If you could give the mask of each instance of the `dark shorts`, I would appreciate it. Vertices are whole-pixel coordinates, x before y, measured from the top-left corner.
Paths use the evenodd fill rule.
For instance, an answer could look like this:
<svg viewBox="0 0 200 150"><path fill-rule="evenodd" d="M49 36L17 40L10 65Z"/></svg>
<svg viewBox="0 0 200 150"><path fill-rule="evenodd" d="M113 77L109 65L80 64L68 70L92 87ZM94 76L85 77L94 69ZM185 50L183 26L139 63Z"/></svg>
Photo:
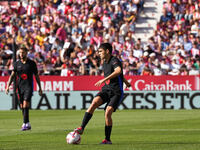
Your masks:
<svg viewBox="0 0 200 150"><path fill-rule="evenodd" d="M30 102L31 100L31 96L32 98L33 93L32 89L27 89L22 91L18 90L18 95L20 103L21 104L23 104L23 100L24 101Z"/></svg>
<svg viewBox="0 0 200 150"><path fill-rule="evenodd" d="M118 94L115 93L111 90L104 90L98 93L97 94L95 97L100 96L103 101L103 104L107 103L106 104L106 105L104 109L105 110L107 106L109 106L113 107L114 111L116 111L116 110L121 103L123 98L123 92L122 94L118 93Z"/></svg>

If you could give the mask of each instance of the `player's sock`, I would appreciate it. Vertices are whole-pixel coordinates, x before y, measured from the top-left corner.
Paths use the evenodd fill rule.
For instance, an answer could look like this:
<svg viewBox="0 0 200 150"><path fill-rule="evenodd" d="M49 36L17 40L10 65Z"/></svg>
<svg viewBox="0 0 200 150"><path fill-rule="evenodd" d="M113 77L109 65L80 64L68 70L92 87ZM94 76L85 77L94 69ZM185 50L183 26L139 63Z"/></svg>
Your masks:
<svg viewBox="0 0 200 150"><path fill-rule="evenodd" d="M29 108L24 108L24 123L30 122L29 121Z"/></svg>
<svg viewBox="0 0 200 150"><path fill-rule="evenodd" d="M24 108L22 108L22 114L24 117Z"/></svg>
<svg viewBox="0 0 200 150"><path fill-rule="evenodd" d="M82 122L81 128L82 127L84 131L84 129L85 127L91 118L92 116L93 115L87 112L86 111Z"/></svg>
<svg viewBox="0 0 200 150"><path fill-rule="evenodd" d="M112 129L112 126L106 126L105 124L105 139L109 141L110 141L110 137Z"/></svg>

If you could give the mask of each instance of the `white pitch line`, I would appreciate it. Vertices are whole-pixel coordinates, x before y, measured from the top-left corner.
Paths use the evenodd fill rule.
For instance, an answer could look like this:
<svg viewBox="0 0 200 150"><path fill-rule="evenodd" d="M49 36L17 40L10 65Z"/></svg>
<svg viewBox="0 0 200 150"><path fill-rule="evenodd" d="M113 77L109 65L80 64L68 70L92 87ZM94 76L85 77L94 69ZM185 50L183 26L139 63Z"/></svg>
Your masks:
<svg viewBox="0 0 200 150"><path fill-rule="evenodd" d="M200 129L132 129L132 131L150 131L148 132L155 131L200 131Z"/></svg>

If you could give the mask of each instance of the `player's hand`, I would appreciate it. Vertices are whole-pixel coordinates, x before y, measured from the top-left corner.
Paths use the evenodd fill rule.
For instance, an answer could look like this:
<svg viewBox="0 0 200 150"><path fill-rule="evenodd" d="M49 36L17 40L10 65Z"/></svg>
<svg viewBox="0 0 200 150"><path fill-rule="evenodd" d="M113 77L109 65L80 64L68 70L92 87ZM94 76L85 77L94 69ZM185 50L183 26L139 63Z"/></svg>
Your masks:
<svg viewBox="0 0 200 150"><path fill-rule="evenodd" d="M9 92L9 88L6 88L5 93L8 94Z"/></svg>
<svg viewBox="0 0 200 150"><path fill-rule="evenodd" d="M99 87L103 82L105 82L103 78L102 80L99 80L96 84L95 82L95 86Z"/></svg>
<svg viewBox="0 0 200 150"><path fill-rule="evenodd" d="M41 89L40 88L38 92L41 97L43 93Z"/></svg>

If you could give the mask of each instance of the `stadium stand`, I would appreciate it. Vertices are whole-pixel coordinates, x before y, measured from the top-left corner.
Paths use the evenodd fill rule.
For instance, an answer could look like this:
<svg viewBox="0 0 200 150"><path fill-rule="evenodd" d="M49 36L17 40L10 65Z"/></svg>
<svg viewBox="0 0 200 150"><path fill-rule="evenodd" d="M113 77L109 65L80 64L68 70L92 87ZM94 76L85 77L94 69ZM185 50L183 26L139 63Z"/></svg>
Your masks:
<svg viewBox="0 0 200 150"><path fill-rule="evenodd" d="M163 1L162 13L160 19L152 36L144 44L141 38L134 38L135 31L135 27L138 18L138 14L144 9L145 0L126 0L122 1L116 0L59 0L55 1L41 0L25 0L21 2L1 2L0 9L0 75L4 76L8 75L12 69L13 40L16 48L22 45L26 47L30 50L28 56L37 62L40 71L40 75L59 75L63 76L86 75L101 75L101 63L98 56L97 47L103 42L108 42L112 43L114 49L113 54L118 57L123 61L125 75L195 75L199 74L200 60L200 33L199 26L200 14L199 10L200 4L199 0L171 0Z"/></svg>

